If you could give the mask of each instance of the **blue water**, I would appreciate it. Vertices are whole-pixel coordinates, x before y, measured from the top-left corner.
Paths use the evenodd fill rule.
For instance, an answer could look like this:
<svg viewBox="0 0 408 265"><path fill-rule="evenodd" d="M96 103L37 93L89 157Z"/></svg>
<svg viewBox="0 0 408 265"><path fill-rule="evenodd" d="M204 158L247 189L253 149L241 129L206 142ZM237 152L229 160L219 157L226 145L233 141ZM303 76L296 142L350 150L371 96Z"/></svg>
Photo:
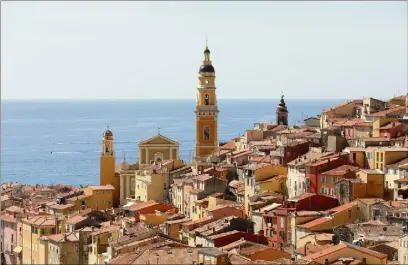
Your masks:
<svg viewBox="0 0 408 265"><path fill-rule="evenodd" d="M193 111L195 106L195 100L156 100L102 101L9 101L2 101L1 140L1 164L2 182L9 181L16 181L31 184L55 184L59 183L76 185L95 184L99 183L99 154L101 147L101 138L105 128L109 125L114 135L117 160L119 164L125 151L128 162L136 162L138 155L138 142L156 134L159 126L162 135L181 142L180 156L183 160L190 161L194 153L195 135L195 115ZM278 99L268 100L219 100L219 141L228 140L241 134L247 129L252 128L254 122L275 120L275 107L278 103ZM320 113L322 109L337 104L343 100L286 100L289 110L289 120L291 124L298 123L302 119L302 115L314 116Z"/></svg>

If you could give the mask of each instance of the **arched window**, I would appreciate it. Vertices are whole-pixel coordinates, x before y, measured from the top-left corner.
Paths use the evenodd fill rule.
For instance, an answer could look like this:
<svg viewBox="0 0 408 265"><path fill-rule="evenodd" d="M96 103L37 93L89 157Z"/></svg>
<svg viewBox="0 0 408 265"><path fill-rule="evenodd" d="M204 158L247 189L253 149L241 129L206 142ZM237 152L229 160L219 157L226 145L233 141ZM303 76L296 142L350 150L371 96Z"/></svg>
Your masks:
<svg viewBox="0 0 408 265"><path fill-rule="evenodd" d="M210 127L206 125L206 127L205 125L203 131L204 135L204 140L209 140L210 138Z"/></svg>
<svg viewBox="0 0 408 265"><path fill-rule="evenodd" d="M163 154L160 152L158 152L154 154L154 159L155 163L159 163L163 161Z"/></svg>
<svg viewBox="0 0 408 265"><path fill-rule="evenodd" d="M208 94L205 94L204 99L204 105L209 105L209 101L210 99Z"/></svg>

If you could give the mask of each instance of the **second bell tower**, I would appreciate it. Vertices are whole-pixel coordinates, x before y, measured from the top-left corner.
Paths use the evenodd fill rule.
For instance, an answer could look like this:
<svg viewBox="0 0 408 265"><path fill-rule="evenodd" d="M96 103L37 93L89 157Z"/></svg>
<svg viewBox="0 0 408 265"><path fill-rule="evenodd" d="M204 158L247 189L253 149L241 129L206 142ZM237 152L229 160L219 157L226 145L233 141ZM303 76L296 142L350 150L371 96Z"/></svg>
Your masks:
<svg viewBox="0 0 408 265"><path fill-rule="evenodd" d="M207 45L204 54L204 60L199 70L198 77L199 81L195 113L196 115L196 142L195 161L199 162L201 161L205 161L211 153L215 152L218 148L218 114L219 112L217 104L215 81L215 71L210 58L210 51Z"/></svg>

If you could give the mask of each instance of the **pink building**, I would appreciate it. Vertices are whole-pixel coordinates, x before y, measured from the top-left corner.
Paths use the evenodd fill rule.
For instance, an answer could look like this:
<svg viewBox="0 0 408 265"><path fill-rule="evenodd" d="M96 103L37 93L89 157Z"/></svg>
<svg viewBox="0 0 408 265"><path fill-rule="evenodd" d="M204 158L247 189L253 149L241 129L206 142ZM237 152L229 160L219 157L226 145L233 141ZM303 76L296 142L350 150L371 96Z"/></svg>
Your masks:
<svg viewBox="0 0 408 265"><path fill-rule="evenodd" d="M8 213L3 213L1 216L1 229L2 227L1 236L2 234L1 241L1 249L4 254L5 264L21 264L21 248L17 247L17 225L18 221L15 216Z"/></svg>

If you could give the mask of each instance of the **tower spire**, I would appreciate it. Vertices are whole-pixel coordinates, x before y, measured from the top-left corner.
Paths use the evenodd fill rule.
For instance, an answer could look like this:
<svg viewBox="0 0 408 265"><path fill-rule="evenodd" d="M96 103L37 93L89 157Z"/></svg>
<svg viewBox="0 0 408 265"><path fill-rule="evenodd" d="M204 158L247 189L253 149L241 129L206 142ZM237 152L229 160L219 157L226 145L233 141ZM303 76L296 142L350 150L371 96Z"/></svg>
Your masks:
<svg viewBox="0 0 408 265"><path fill-rule="evenodd" d="M206 35L206 49L208 49L208 39Z"/></svg>
<svg viewBox="0 0 408 265"><path fill-rule="evenodd" d="M123 161L126 161L126 153L124 151L123 156Z"/></svg>

